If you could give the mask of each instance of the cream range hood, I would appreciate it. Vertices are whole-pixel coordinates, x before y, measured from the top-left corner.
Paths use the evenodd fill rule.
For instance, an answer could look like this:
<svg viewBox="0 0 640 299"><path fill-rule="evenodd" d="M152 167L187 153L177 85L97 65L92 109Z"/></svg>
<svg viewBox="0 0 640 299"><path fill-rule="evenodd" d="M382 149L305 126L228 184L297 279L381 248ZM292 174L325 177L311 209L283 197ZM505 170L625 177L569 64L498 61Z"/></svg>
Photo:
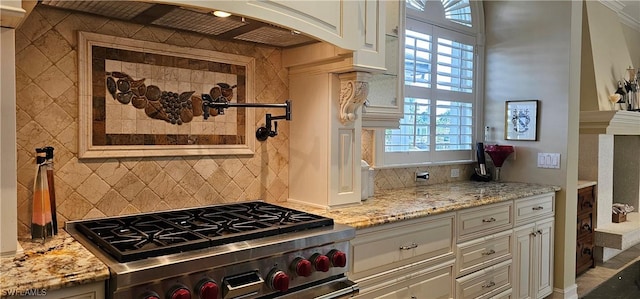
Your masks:
<svg viewBox="0 0 640 299"><path fill-rule="evenodd" d="M83 12L145 25L152 25L174 29L194 32L211 36L221 40L240 41L264 44L281 48L290 48L315 43L316 40L297 31L288 29L269 23L234 15L224 18L213 15L214 9L190 7L167 3L140 1L79 1L57 0L44 0L39 4L62 9Z"/></svg>

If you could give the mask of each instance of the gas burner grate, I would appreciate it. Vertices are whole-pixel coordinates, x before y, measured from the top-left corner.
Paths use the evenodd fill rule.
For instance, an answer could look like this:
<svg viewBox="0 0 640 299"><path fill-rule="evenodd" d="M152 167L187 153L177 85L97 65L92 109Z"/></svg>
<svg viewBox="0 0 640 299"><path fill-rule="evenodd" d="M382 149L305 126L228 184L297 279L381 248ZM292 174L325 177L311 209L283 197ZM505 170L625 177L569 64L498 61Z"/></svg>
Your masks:
<svg viewBox="0 0 640 299"><path fill-rule="evenodd" d="M248 202L235 204L212 206L173 211L82 221L77 226L81 232L120 262L125 262L168 254L199 249L293 232L333 225L332 219L260 202Z"/></svg>
<svg viewBox="0 0 640 299"><path fill-rule="evenodd" d="M83 222L78 225L79 230L86 235L119 261L124 262L155 256L205 248L210 245L204 236L192 231L186 230L150 215L142 215Z"/></svg>

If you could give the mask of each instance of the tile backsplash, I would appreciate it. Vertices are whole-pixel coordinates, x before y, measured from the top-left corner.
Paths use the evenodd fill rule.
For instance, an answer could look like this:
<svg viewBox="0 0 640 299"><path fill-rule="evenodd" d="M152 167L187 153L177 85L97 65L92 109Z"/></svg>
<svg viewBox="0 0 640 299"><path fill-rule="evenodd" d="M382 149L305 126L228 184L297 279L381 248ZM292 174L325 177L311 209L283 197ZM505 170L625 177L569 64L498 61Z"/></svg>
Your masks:
<svg viewBox="0 0 640 299"><path fill-rule="evenodd" d="M255 90L256 101L265 103L284 102L288 97L288 70L281 65L281 49L253 44L221 41L202 35L157 27L147 26L91 15L38 6L16 32L16 57L18 189L18 229L21 236L29 235L32 188L35 171L35 147L55 146L55 179L58 219L60 226L65 221L196 206L253 199L262 199L273 202L286 200L288 193L288 123L281 122L278 136L257 144L255 154L251 156L201 156L100 159L78 159L78 72L77 31L85 31L181 46L249 56L255 58L256 71ZM265 109L255 109L256 129L264 122Z"/></svg>
<svg viewBox="0 0 640 299"><path fill-rule="evenodd" d="M460 181L468 181L474 170L477 163L473 163L446 165L438 165L414 167L405 167L376 169L374 182L375 186L375 191L391 189L395 189L423 185L427 185ZM375 130L367 129L363 129L361 137L362 151L362 159L370 165L374 165ZM415 181L415 173L419 171L421 172L426 171L430 172L430 179L427 181L421 180ZM459 177L451 177L451 173L452 169L458 169L459 173Z"/></svg>

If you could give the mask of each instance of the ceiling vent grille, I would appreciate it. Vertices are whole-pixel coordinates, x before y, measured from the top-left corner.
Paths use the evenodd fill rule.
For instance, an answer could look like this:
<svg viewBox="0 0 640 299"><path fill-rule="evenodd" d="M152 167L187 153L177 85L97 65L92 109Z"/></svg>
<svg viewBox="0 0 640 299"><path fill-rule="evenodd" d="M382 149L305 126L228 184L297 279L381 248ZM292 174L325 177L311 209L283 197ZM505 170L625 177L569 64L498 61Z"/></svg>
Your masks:
<svg viewBox="0 0 640 299"><path fill-rule="evenodd" d="M220 18L207 13L201 13L178 8L171 11L162 17L152 22L152 24L176 29L192 31L205 34L219 35L228 31L247 25L247 22L243 22L236 18Z"/></svg>
<svg viewBox="0 0 640 299"><path fill-rule="evenodd" d="M153 6L151 3L141 2L127 1L126 5L124 5L118 1L75 1L53 0L44 0L42 3L50 6L96 14L104 16L125 20L131 20L139 14Z"/></svg>
<svg viewBox="0 0 640 299"><path fill-rule="evenodd" d="M281 47L285 47L312 42L314 40L306 36L294 33L288 30L274 27L261 27L246 33L236 36L235 39L261 43Z"/></svg>

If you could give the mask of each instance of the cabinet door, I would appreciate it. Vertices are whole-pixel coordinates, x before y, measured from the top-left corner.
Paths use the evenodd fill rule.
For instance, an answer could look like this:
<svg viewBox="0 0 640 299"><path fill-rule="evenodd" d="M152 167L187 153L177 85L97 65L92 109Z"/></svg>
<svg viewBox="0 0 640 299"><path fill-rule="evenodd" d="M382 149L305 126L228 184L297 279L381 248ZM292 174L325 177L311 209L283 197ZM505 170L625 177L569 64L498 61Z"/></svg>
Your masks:
<svg viewBox="0 0 640 299"><path fill-rule="evenodd" d="M405 299L410 298L408 288L403 288L403 289L396 291L380 296L379 296L375 298L382 299Z"/></svg>
<svg viewBox="0 0 640 299"><path fill-rule="evenodd" d="M536 245L536 254L538 258L536 265L538 266L536 280L536 298L543 298L552 293L553 285L553 267L554 259L553 255L554 225L554 219L553 218L542 221L536 223L536 233L537 233L535 241Z"/></svg>
<svg viewBox="0 0 640 299"><path fill-rule="evenodd" d="M366 128L398 128L399 120L404 117L403 78L401 63L403 60L404 50L404 1L390 0L392 1L384 1L386 8L386 27L384 37L385 42L384 53L386 70L381 73L374 74L369 81L369 91L366 104L363 108L363 122L362 126Z"/></svg>
<svg viewBox="0 0 640 299"><path fill-rule="evenodd" d="M405 297L403 298L422 299L430 299L451 298L453 297L452 290L452 285L453 275L451 266L424 275L416 278L419 282L409 286L409 293L410 297Z"/></svg>
<svg viewBox="0 0 640 299"><path fill-rule="evenodd" d="M514 256L515 269L514 298L544 298L552 293L553 277L553 265L554 259L553 255L554 221L553 217L530 224L519 227L514 230L515 249Z"/></svg>
<svg viewBox="0 0 640 299"><path fill-rule="evenodd" d="M534 231L535 227L534 223L514 229L514 272L515 270L514 284L512 297L518 299L533 298L533 280L535 276L533 267L534 263Z"/></svg>

